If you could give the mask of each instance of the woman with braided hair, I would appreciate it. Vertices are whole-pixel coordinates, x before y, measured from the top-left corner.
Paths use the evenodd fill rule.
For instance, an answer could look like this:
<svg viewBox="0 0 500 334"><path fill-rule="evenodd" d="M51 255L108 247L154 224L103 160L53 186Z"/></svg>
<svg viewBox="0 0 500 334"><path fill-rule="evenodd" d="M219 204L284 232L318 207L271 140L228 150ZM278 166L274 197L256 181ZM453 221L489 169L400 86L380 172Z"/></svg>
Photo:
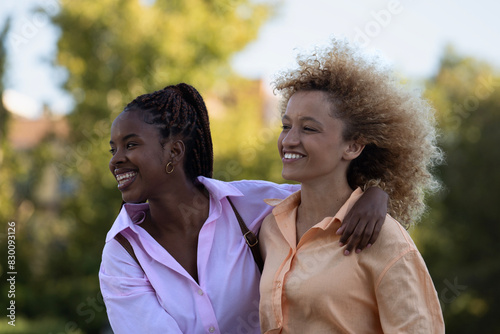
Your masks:
<svg viewBox="0 0 500 334"><path fill-rule="evenodd" d="M284 198L300 188L296 185L280 185L263 181L247 181L225 182L212 179L213 157L208 115L203 99L193 87L186 84L180 84L135 98L112 123L110 144L112 156L108 167L118 182L124 204L106 239L99 276L101 288L111 325L115 333L260 333L258 311L260 274L229 202L229 197L251 231L257 235L261 222L270 211L263 198ZM360 201L352 220L359 235L350 238L349 243L360 249L375 241L386 210L387 195L379 189L371 189L370 194Z"/></svg>

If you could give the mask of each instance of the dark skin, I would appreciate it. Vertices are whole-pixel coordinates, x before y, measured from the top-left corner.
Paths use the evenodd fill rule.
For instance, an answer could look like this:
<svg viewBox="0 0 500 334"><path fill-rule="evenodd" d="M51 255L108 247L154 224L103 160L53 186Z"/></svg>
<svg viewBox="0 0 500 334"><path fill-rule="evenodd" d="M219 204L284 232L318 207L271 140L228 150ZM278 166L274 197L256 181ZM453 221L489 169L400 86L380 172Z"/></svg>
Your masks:
<svg viewBox="0 0 500 334"><path fill-rule="evenodd" d="M177 260L176 261L198 282L197 256L198 235L209 214L209 196L205 188L196 185L187 177L184 168L186 148L181 138L162 139L156 126L143 122L142 117L136 110L122 112L115 120L111 128L111 152L113 156L110 161L109 167L114 176L120 179L119 186L124 202L137 203L149 202L150 211L141 226L163 247ZM344 231L340 241L346 244L346 256L355 248L358 252L376 241L386 214L387 194L378 188L370 188L357 202L346 218L340 230ZM169 162L174 169L172 173L166 173L164 169Z"/></svg>
<svg viewBox="0 0 500 334"><path fill-rule="evenodd" d="M387 205L389 197L384 191L376 187L372 187L365 190L364 194L347 214L341 227L337 230L336 234L341 235L340 241L340 246L346 245L344 252L345 255L349 255L356 248L356 253L360 253L363 249L368 248L375 242L379 235L387 213ZM377 216L377 219L367 219L371 217Z"/></svg>
<svg viewBox="0 0 500 334"><path fill-rule="evenodd" d="M132 182L121 189L123 200L130 203L139 203L148 201L150 209L145 221L139 225L147 231L159 244L163 246L194 279L198 281L197 266L197 248L199 231L208 217L209 201L206 191L202 188L196 187L186 176L182 167L185 154L185 147L183 141L173 139L165 142L163 146L158 130L152 125L144 123L139 113L132 111L121 113L113 123L111 130L111 144L113 156L109 165L111 172L115 175L122 171L138 173ZM165 171L165 167L168 162L172 163L174 171L168 175Z"/></svg>
<svg viewBox="0 0 500 334"><path fill-rule="evenodd" d="M151 204L150 200L150 210L144 221L140 226L153 236L158 243L167 250L186 271L198 282L197 263L197 254L198 236L201 229L208 216L209 206L209 200L202 190L195 187L191 184L185 184L182 192L171 194L170 198L165 197L167 205L157 205L160 203ZM198 198L198 208L192 211L190 216L186 217L179 208L186 207L192 207L193 203L192 198ZM163 217L169 217L168 221Z"/></svg>
<svg viewBox="0 0 500 334"><path fill-rule="evenodd" d="M158 211L150 212L141 225L149 234L153 236L158 243L167 250L186 271L198 282L197 263L197 255L198 235L205 221L208 216L209 202L207 197L203 196L203 208L197 211L198 213L187 219L182 216L176 208L171 206L162 208ZM169 222L175 219L180 222L184 222L184 224L171 224ZM170 217L168 222L159 217ZM187 204L186 198L179 202ZM195 191L196 195L200 196L200 193Z"/></svg>

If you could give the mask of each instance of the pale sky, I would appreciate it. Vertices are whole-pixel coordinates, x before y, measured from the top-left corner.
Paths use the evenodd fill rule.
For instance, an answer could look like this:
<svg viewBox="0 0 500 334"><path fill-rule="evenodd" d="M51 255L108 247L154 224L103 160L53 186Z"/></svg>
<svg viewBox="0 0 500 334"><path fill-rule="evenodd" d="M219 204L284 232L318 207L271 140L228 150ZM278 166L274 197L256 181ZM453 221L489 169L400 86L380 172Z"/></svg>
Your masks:
<svg viewBox="0 0 500 334"><path fill-rule="evenodd" d="M367 52L376 52L389 60L396 69L412 78L423 78L433 74L436 70L445 45L451 44L461 53L489 61L500 67L500 20L498 16L500 12L500 2L491 0L468 1L464 0L371 0L285 0L281 12L261 29L258 40L249 45L244 51L235 57L234 65L245 75L255 76L272 74L287 64L292 64L299 49L308 49L317 44L324 45L330 36L343 37L353 40L366 47Z"/></svg>
<svg viewBox="0 0 500 334"><path fill-rule="evenodd" d="M251 78L263 78L268 82L276 71L292 65L299 50L307 50L316 45L324 45L331 36L342 37L354 40L369 52L376 52L388 60L394 68L408 78L417 80L426 78L435 73L446 44L452 44L459 53L485 60L500 68L500 18L500 2L489 0L332 0L258 0L265 2L282 2L281 7L275 16L262 27L258 38L233 58L232 64L238 73ZM64 72L51 70L44 62L50 62L55 53L57 30L50 26L46 17L27 11L29 7L37 4L51 13L59 8L59 0L20 0L12 1L0 0L0 23L4 20L6 13L16 13L11 32L18 40L11 38L8 43L10 59L6 87L25 95L25 101L31 100L31 112L35 114L41 110L41 105L44 101L59 113L67 112L71 104L70 99L64 96L57 87L64 79Z"/></svg>

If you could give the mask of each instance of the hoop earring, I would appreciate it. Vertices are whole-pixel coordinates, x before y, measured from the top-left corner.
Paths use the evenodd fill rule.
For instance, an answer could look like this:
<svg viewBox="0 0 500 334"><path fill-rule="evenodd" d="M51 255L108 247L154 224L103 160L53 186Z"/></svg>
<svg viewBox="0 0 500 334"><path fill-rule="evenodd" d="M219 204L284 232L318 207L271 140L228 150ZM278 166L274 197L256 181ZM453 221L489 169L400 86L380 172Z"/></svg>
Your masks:
<svg viewBox="0 0 500 334"><path fill-rule="evenodd" d="M165 168L166 173L169 174L173 172L174 170L174 164L173 166L172 162L168 162ZM169 167L170 165L171 169L169 171Z"/></svg>

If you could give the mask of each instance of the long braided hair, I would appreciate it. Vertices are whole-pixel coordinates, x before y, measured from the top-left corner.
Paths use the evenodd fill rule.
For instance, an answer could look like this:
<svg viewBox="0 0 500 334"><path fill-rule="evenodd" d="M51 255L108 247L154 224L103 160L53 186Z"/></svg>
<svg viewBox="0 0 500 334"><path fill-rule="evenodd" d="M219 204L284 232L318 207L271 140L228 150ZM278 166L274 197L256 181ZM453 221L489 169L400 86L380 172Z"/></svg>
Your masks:
<svg viewBox="0 0 500 334"><path fill-rule="evenodd" d="M212 177L213 171L213 151L212 142L209 124L208 112L202 97L194 87L184 83L167 86L161 90L139 96L127 105L124 110L125 112L131 110L143 112L145 122L149 124L153 124L158 126L162 139L166 140L173 136L180 136L182 139L186 148L186 157L184 167L187 177L194 182L197 176Z"/></svg>

